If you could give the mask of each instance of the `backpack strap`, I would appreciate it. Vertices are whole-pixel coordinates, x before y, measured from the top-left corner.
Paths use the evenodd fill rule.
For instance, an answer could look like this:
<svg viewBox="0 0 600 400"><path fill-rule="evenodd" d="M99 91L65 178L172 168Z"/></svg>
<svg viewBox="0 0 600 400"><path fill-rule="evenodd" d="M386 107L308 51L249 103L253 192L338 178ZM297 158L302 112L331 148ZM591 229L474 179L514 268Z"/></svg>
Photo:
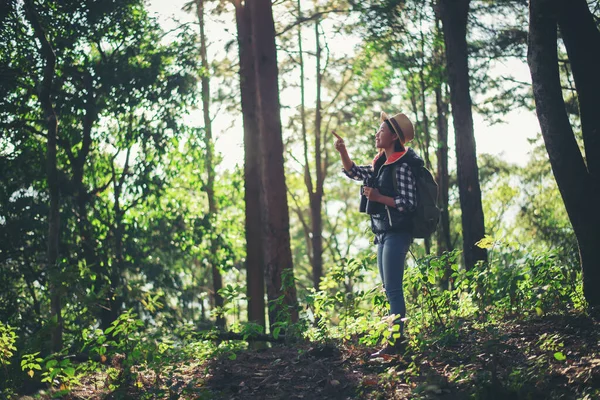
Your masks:
<svg viewBox="0 0 600 400"><path fill-rule="evenodd" d="M397 196L399 193L398 181L397 176L397 168L398 164L397 163L393 163L395 164L392 164L392 174L393 180L392 178L394 191L395 192Z"/></svg>

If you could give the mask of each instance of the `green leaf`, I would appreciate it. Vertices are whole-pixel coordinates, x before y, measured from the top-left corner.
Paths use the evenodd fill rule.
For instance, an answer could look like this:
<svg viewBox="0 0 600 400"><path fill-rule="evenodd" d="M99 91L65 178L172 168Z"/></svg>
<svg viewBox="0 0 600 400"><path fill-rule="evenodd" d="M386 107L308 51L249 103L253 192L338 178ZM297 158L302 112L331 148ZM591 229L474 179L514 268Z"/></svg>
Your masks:
<svg viewBox="0 0 600 400"><path fill-rule="evenodd" d="M542 309L540 307L536 307L535 310L537 315L539 316L543 316L543 314L544 314Z"/></svg>
<svg viewBox="0 0 600 400"><path fill-rule="evenodd" d="M483 249L490 249L494 244L494 240L491 236L487 235L485 235L482 239L475 243L475 245Z"/></svg>
<svg viewBox="0 0 600 400"><path fill-rule="evenodd" d="M567 357L561 352L555 352L554 354L554 358L559 361L563 361L566 360Z"/></svg>

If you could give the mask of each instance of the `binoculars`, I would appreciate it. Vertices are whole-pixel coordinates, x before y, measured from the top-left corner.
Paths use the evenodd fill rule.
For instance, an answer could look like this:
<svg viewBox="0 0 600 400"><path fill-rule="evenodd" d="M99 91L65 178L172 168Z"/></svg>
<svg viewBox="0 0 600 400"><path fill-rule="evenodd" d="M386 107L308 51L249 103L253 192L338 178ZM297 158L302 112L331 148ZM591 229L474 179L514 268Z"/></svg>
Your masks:
<svg viewBox="0 0 600 400"><path fill-rule="evenodd" d="M373 178L366 178L363 183L360 189L360 197L361 195L360 202L359 211L370 215L379 213L380 205L382 204L375 202L370 202L364 194L364 187L374 187L375 179Z"/></svg>

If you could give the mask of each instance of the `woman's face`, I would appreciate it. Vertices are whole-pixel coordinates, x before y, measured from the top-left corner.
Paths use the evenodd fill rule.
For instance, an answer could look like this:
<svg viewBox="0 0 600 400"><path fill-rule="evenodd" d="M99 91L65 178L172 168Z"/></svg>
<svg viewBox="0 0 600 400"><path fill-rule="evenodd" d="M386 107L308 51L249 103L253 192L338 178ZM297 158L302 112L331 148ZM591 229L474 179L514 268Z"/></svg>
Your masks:
<svg viewBox="0 0 600 400"><path fill-rule="evenodd" d="M376 147L379 148L384 148L384 149L389 147L393 144L394 140L398 139L397 135L393 133L385 122L382 122L376 134Z"/></svg>

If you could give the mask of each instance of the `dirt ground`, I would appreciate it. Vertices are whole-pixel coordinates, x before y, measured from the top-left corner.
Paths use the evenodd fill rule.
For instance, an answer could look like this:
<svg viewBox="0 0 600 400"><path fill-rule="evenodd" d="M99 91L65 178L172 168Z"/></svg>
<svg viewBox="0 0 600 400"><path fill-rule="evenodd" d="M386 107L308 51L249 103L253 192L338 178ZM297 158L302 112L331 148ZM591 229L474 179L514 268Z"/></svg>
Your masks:
<svg viewBox="0 0 600 400"><path fill-rule="evenodd" d="M600 322L582 315L538 317L527 321L513 319L491 328L467 320L450 336L439 332L425 337L420 348L412 344L404 355L374 359L368 357L375 349L348 343L273 345L266 348L243 351L233 356L231 352L200 363L194 360L176 367L170 377L158 382L148 375L125 390L110 392L94 383L82 386L63 398L84 399L236 399L457 399L600 399Z"/></svg>

